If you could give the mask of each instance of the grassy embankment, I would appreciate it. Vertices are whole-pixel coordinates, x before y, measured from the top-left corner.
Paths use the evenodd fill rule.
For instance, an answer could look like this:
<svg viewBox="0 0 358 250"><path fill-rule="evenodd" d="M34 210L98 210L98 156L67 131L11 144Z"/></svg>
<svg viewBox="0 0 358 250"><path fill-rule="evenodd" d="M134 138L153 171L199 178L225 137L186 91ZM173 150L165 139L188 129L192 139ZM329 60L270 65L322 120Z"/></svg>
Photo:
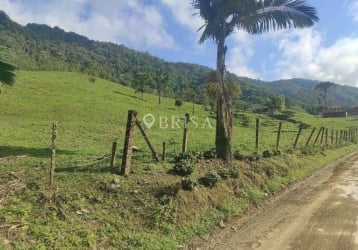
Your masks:
<svg viewBox="0 0 358 250"><path fill-rule="evenodd" d="M40 72L19 72L18 81L12 89L5 89L0 96L0 229L2 235L1 243L5 249L14 246L18 248L75 248L174 249L194 235L206 232L217 225L218 221L239 215L249 204L256 203L264 197L281 189L287 184L306 176L316 169L357 148L354 143L337 146L321 146L301 151L312 128L304 130L296 151L291 149L300 123L304 123L313 127L325 126L331 129L342 129L355 126L356 118L338 119L324 119L293 111L281 116L284 131L281 137L282 155L260 160L235 162L235 174L219 181L215 187L210 189L198 184L193 192L179 189L181 178L167 172L173 167L172 163L155 163L144 141L136 130L135 144L141 148L141 152L135 154L133 165L133 173L128 179L117 175L119 167L109 168L108 161L95 162L97 158L110 153L112 141L117 140L122 149L127 111L133 109L138 110L140 119L146 114L153 114L156 119L153 128L146 130L157 150L161 151L162 142L167 141L169 155L175 155L180 151L182 134L182 116L192 112L192 104L186 103L181 107L175 107L173 99L163 100L160 107L156 96L144 94L144 100L131 89L100 79L91 84L86 75L74 73ZM279 121L264 115L241 113L235 121L234 136L234 148L249 156L254 150L255 118L259 117L261 122L260 151L273 150L276 142L276 132ZM196 105L195 114L198 127L191 123L189 133L189 150L206 151L214 146L215 120L201 106ZM56 203L51 200L48 188L50 159L51 125L54 120L59 122L57 142ZM218 172L223 168L217 160L200 160L190 178L194 183L208 172ZM159 123L160 116L168 118L168 123ZM178 128L171 120L177 121L181 117Z"/></svg>

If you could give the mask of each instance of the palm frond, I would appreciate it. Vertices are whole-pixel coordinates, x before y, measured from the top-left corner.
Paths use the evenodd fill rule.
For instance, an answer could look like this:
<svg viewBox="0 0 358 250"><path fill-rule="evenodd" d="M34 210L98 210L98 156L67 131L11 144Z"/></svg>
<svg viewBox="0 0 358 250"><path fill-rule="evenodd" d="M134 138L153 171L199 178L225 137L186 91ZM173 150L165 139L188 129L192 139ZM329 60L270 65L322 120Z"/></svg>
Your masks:
<svg viewBox="0 0 358 250"><path fill-rule="evenodd" d="M309 27L319 20L316 9L313 7L305 5L304 0L263 0L261 5L258 5L259 8L246 15L236 17L235 21L238 28L246 31L252 34L257 34L273 30L277 30L291 28L302 28Z"/></svg>
<svg viewBox="0 0 358 250"><path fill-rule="evenodd" d="M236 27L252 34L257 34L273 30L277 30L291 28L302 28L309 27L319 20L316 9L313 7L306 5L304 0L260 0L262 1L246 0L193 0L192 5L198 12L197 14L205 21L204 25L197 30L202 31L202 35L199 41L201 43L210 38L215 41L219 40L219 36L224 33L225 38L232 33Z"/></svg>
<svg viewBox="0 0 358 250"><path fill-rule="evenodd" d="M16 67L13 65L7 62L3 61L0 60L0 82L6 85L13 85L15 82L15 78L16 74L15 73Z"/></svg>
<svg viewBox="0 0 358 250"><path fill-rule="evenodd" d="M6 47L0 46L0 83L11 86L12 85L16 82L15 81L16 73L15 75L16 66L11 63L10 62L11 58L10 56L10 52L9 54Z"/></svg>

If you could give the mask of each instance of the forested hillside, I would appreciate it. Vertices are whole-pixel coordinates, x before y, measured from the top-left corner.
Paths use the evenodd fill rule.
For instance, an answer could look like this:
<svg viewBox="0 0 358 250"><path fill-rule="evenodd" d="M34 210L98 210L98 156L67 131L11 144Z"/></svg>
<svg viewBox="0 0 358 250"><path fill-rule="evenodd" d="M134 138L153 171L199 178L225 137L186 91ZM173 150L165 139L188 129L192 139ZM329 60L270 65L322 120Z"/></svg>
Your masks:
<svg viewBox="0 0 358 250"><path fill-rule="evenodd" d="M4 12L0 11L0 44L10 48L14 53L14 61L18 68L24 70L55 71L74 71L110 80L114 82L129 86L134 87L136 73L141 72L153 74L161 69L169 78L169 87L163 94L182 99L199 103L207 103L204 84L205 76L211 69L207 67L195 64L167 62L150 54L133 50L125 46L107 42L97 42L72 32L66 32L58 27L52 28L46 25L30 24L23 26L12 21ZM312 113L316 113L322 105L322 99L319 92L314 90L317 81L299 79L283 80L268 82L242 77L229 73L227 78L240 82L242 93L240 101L236 102L239 108L245 109L252 108L254 104L260 104L267 98L276 94L285 95L287 105L297 105ZM329 91L328 96L328 104L338 106L342 105L349 106L358 105L358 89L339 85ZM144 91L155 93L153 88L149 87ZM192 86L200 86L195 88Z"/></svg>

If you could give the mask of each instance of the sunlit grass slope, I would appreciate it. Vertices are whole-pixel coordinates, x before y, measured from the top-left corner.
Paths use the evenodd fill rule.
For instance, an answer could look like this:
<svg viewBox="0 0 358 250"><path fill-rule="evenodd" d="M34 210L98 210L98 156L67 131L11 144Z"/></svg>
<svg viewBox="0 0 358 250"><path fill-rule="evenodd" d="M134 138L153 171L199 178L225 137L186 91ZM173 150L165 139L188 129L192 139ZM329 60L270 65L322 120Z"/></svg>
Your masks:
<svg viewBox="0 0 358 250"><path fill-rule="evenodd" d="M163 142L168 142L168 152L178 152L181 148L180 144L182 137L184 113L189 113L195 122L190 124L189 139L189 150L208 150L214 146L215 122L213 115L204 110L202 106L195 105L195 113L193 117L191 103L185 103L180 107L175 107L173 98L163 99L162 104L158 106L158 97L150 94L144 94L144 99L132 89L99 78L92 84L87 75L75 73L53 72L28 72L22 71L18 74L17 83L10 89L4 89L0 97L0 127L1 149L16 150L20 153L34 152L38 149L48 148L51 140L51 125L53 121L59 122L58 135L58 149L73 153L65 156L77 158L102 155L109 153L113 140L118 140L120 147L123 143L127 112L132 109L136 110L140 119L146 116L149 122L156 118L152 128L147 130L148 136L153 142L159 152ZM260 118L260 150L274 149L276 142L276 133L279 121L268 116L249 113L240 113L235 120L234 137L234 148L243 152L253 151L255 139L255 119ZM325 119L311 116L301 112L289 112L281 117L282 126L281 145L285 148L292 146L300 124L304 123L311 126L303 131L298 145L303 145L310 133L312 127L326 126L330 129L344 129L351 126L355 126L355 118ZM145 143L137 131L135 144L147 151ZM244 125L243 118L247 121Z"/></svg>

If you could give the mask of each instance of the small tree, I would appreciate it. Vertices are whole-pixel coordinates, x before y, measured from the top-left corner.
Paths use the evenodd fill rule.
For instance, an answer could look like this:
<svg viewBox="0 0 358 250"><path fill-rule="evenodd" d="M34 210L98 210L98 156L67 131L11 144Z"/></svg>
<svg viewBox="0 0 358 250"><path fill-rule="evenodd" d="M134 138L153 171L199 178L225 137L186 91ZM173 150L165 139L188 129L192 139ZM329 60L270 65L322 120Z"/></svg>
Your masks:
<svg viewBox="0 0 358 250"><path fill-rule="evenodd" d="M150 73L145 72L137 72L135 75L134 79L134 83L133 86L136 91L134 92L141 92L142 96L143 101L144 99L144 93L146 89L152 87L153 83L153 80Z"/></svg>
<svg viewBox="0 0 358 250"><path fill-rule="evenodd" d="M326 109L327 105L327 93L329 89L336 86L337 85L331 82L320 82L320 83L316 85L314 89L322 92L323 94L324 102L324 106Z"/></svg>
<svg viewBox="0 0 358 250"><path fill-rule="evenodd" d="M264 104L268 109L270 115L274 115L275 112L281 112L284 110L285 106L285 97L281 95L276 95L269 98L264 101Z"/></svg>
<svg viewBox="0 0 358 250"><path fill-rule="evenodd" d="M163 70L160 69L155 73L153 77L154 85L156 91L158 95L158 102L160 106L161 104L161 97L169 85L169 77L165 74L164 74Z"/></svg>

